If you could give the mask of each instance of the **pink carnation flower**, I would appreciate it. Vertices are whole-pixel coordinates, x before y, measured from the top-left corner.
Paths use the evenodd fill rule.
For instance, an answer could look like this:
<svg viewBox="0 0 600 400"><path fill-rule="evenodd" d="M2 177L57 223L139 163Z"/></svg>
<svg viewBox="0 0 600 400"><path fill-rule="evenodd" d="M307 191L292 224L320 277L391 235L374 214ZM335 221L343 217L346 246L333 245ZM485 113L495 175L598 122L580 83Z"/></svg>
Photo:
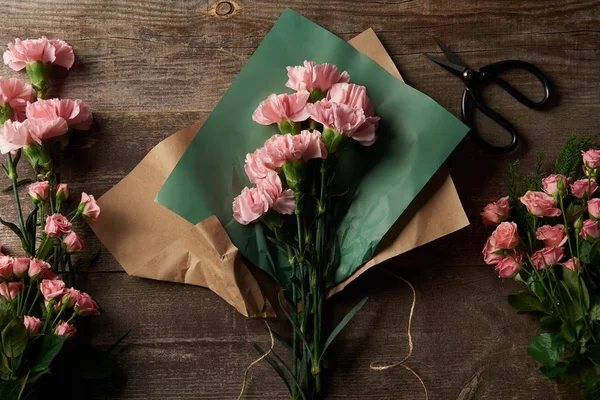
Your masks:
<svg viewBox="0 0 600 400"><path fill-rule="evenodd" d="M17 38L14 43L9 43L8 47L3 56L4 63L14 70L19 71L26 67L27 64L36 62L56 64L70 70L74 62L74 54L70 45L59 39L50 40L45 37L37 39L33 39L21 40Z"/></svg>
<svg viewBox="0 0 600 400"><path fill-rule="evenodd" d="M233 202L233 215L236 221L243 225L247 225L257 220L270 209L273 203L272 199L267 192L263 188L255 187L251 188L245 187L242 191L240 195L235 198Z"/></svg>
<svg viewBox="0 0 600 400"><path fill-rule="evenodd" d="M279 123L283 121L291 121L298 122L306 120L308 116L305 109L310 94L306 91L301 91L293 94L279 94L281 95L272 94L265 100L261 102L253 114L252 119L256 122L263 125L267 125Z"/></svg>
<svg viewBox="0 0 600 400"><path fill-rule="evenodd" d="M20 80L13 78L8 79L0 77L0 104L4 106L9 105L13 112L13 120L22 121L25 119L25 110L27 103L33 101L34 93L32 86L29 84L23 84Z"/></svg>
<svg viewBox="0 0 600 400"><path fill-rule="evenodd" d="M89 130L93 121L93 117L89 107L82 100L58 99L49 99L47 100L38 100L37 102L28 104L26 110L27 118L47 120L55 120L61 118L67 122L68 126L78 130Z"/></svg>
<svg viewBox="0 0 600 400"><path fill-rule="evenodd" d="M371 145L366 143L370 141L375 141L375 132L379 123L380 117L374 115L374 110L371 102L366 93L366 87L347 83L337 83L328 91L326 99L332 102L343 104L356 109L360 109L364 112L366 119L362 126L354 133L353 137L358 141L361 137L364 145Z"/></svg>
<svg viewBox="0 0 600 400"><path fill-rule="evenodd" d="M260 180L265 179L269 172L275 170L277 167L265 147L261 147L254 152L246 155L245 163L244 167L251 183L257 184Z"/></svg>
<svg viewBox="0 0 600 400"><path fill-rule="evenodd" d="M304 66L287 67L288 76L289 80L287 81L286 86L296 91L306 90L311 91L315 89L319 89L326 92L333 84L341 82L350 82L350 77L346 71L340 73L339 69L334 65L328 63L318 64L312 61L304 61Z"/></svg>
<svg viewBox="0 0 600 400"><path fill-rule="evenodd" d="M39 144L44 140L64 135L69 129L68 125L65 119L61 118L52 119L32 118L28 118L25 123L30 134L33 140Z"/></svg>
<svg viewBox="0 0 600 400"><path fill-rule="evenodd" d="M305 130L297 135L285 134L287 135L275 135L266 141L264 146L274 165L279 168L287 161L295 162L298 161L307 161L314 158L327 158L327 152L321 138L321 133L317 131L312 132Z"/></svg>
<svg viewBox="0 0 600 400"><path fill-rule="evenodd" d="M38 142L38 139L31 134L28 127L30 123L22 122L18 122L7 120L0 128L0 153L5 154L15 151L33 143Z"/></svg>
<svg viewBox="0 0 600 400"><path fill-rule="evenodd" d="M283 190L281 180L277 172L271 171L266 178L259 182L258 187L263 189L272 200L272 206L271 208L281 214L292 214L295 209L295 197L293 191L290 189Z"/></svg>
<svg viewBox="0 0 600 400"><path fill-rule="evenodd" d="M331 129L344 135L353 138L363 145L368 146L372 145L376 140L375 131L376 126L370 123L365 129L364 125L367 119L363 110L353 108L344 104L336 103L325 100L312 104L307 104L306 109L310 117L314 120L320 123L326 128Z"/></svg>

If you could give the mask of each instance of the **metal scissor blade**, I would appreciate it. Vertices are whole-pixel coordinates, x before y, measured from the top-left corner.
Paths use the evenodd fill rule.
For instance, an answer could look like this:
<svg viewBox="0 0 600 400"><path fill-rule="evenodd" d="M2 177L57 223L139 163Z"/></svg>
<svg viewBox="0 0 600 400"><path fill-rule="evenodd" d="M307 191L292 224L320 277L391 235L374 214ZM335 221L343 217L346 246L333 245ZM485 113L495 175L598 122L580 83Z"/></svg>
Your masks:
<svg viewBox="0 0 600 400"><path fill-rule="evenodd" d="M434 36L433 38L440 49L441 49L448 60L453 63L459 65L463 67L463 69L467 67L466 66L455 53L450 50L447 46Z"/></svg>
<svg viewBox="0 0 600 400"><path fill-rule="evenodd" d="M461 76L464 71L466 67L452 63L448 61L431 55L426 53L422 53L432 61L440 65L449 71L457 76Z"/></svg>

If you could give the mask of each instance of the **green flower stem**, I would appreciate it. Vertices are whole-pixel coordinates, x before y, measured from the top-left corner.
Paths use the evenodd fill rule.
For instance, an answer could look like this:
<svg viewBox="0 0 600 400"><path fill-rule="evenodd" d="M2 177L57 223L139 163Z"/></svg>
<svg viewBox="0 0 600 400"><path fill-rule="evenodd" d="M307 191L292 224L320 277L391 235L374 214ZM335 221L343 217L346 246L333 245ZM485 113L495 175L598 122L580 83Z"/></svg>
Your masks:
<svg viewBox="0 0 600 400"><path fill-rule="evenodd" d="M298 361L297 359L298 353L297 349L298 337L296 330L295 329L293 334L292 353L292 374L295 380L298 378ZM297 290L296 285L292 282L292 304L293 310L292 314L296 319L296 324L298 321L298 317ZM291 270L292 276L296 278L296 263L292 256L291 249L288 245L287 249L288 251L288 256L290 260ZM297 393L298 389L294 383L291 388L291 392L292 400L296 400L298 397Z"/></svg>
<svg viewBox="0 0 600 400"><path fill-rule="evenodd" d="M30 279L30 283L27 292L27 296L26 294L25 300L22 306L22 310L20 311L26 311L24 310L28 307L27 306L31 292L31 289L33 285L33 283ZM24 314L19 313L18 316L22 316L26 314L22 313Z"/></svg>
<svg viewBox="0 0 600 400"><path fill-rule="evenodd" d="M25 230L25 226L23 218L21 205L18 193L17 183L18 177L16 169L16 165L13 165L13 161L10 152L7 155L8 163L8 167L10 175L9 177L12 183L13 193L15 201L16 208L17 210L19 223L22 234L24 235L26 234Z"/></svg>
<svg viewBox="0 0 600 400"><path fill-rule="evenodd" d="M40 292L39 287L36 294L36 295L33 302L32 303L27 313L27 315L30 315L32 312L34 308L35 304L37 304L37 302L40 296ZM33 283L30 284L33 285Z"/></svg>
<svg viewBox="0 0 600 400"><path fill-rule="evenodd" d="M42 333L45 333L49 321L51 317L51 311L53 307L54 303L54 300L50 300L46 306L46 318L42 329L41 330Z"/></svg>
<svg viewBox="0 0 600 400"><path fill-rule="evenodd" d="M582 280L580 268L582 268L580 258L579 235L576 235L577 258L577 262L572 262L577 275L577 286L578 298L582 314L582 317L592 339L596 342L593 332L592 328L590 325L588 315L585 306L583 297L583 293L581 281Z"/></svg>
<svg viewBox="0 0 600 400"><path fill-rule="evenodd" d="M561 211L563 217L565 233L567 237L569 249L571 257L575 256L574 255L570 236L570 232L566 215L564 207L563 197L559 195L559 203Z"/></svg>

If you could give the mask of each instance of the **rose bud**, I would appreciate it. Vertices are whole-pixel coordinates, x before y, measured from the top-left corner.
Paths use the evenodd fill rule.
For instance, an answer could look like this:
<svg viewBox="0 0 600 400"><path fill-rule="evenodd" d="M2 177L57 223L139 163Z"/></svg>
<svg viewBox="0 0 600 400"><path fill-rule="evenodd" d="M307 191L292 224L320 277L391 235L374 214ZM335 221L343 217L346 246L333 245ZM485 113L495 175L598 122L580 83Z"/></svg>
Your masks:
<svg viewBox="0 0 600 400"><path fill-rule="evenodd" d="M482 252L484 256L484 260L486 264L491 265L496 264L506 257L505 256L502 249L498 248L495 244L495 239L491 236L487 240Z"/></svg>
<svg viewBox="0 0 600 400"><path fill-rule="evenodd" d="M535 216L542 217L556 217L561 215L561 210L557 208L557 203L552 196L542 192L528 191L518 200L525 205L529 213Z"/></svg>
<svg viewBox="0 0 600 400"><path fill-rule="evenodd" d="M59 184L56 189L56 196L57 200L61 201L65 201L69 198L69 194L68 185L66 184Z"/></svg>
<svg viewBox="0 0 600 400"><path fill-rule="evenodd" d="M49 312L57 313L61 310L62 306L62 302L61 301L55 302L55 300L51 300L52 304L47 300L45 300L44 303L45 307L48 313Z"/></svg>
<svg viewBox="0 0 600 400"><path fill-rule="evenodd" d="M577 268L577 270L581 270L581 266L579 260L576 258L578 257L574 257L563 263L563 266L573 271Z"/></svg>
<svg viewBox="0 0 600 400"><path fill-rule="evenodd" d="M46 279L44 274L49 271L51 267L47 262L34 258L30 262L28 274L32 280Z"/></svg>
<svg viewBox="0 0 600 400"><path fill-rule="evenodd" d="M32 184L28 186L28 194L34 203L45 202L48 197L50 189L49 183L46 181L41 182L37 182Z"/></svg>
<svg viewBox="0 0 600 400"><path fill-rule="evenodd" d="M8 285L8 291L7 288L6 283L1 283L0 286L0 295L4 296L7 300L11 301L14 300L21 290L22 288L22 283L18 282L10 282Z"/></svg>
<svg viewBox="0 0 600 400"><path fill-rule="evenodd" d="M100 313L98 304L86 293L81 293L79 298L75 306L75 313L80 316L99 315Z"/></svg>
<svg viewBox="0 0 600 400"><path fill-rule="evenodd" d="M536 234L536 239L543 241L546 246L554 247L561 246L566 243L567 239L568 239L565 233L564 225L558 224L553 226L547 225L542 226L537 229Z"/></svg>
<svg viewBox="0 0 600 400"><path fill-rule="evenodd" d="M597 221L590 219L584 221L581 229L580 236L584 239L590 241L599 237L600 237L600 229Z"/></svg>
<svg viewBox="0 0 600 400"><path fill-rule="evenodd" d="M13 276L13 272L14 258L7 256L0 256L0 278L1 278L5 280L11 279Z"/></svg>
<svg viewBox="0 0 600 400"><path fill-rule="evenodd" d="M541 270L547 267L549 268L558 264L564 255L564 251L562 247L546 247L537 251L531 256L531 260L536 269Z"/></svg>
<svg viewBox="0 0 600 400"><path fill-rule="evenodd" d="M67 291L66 286L64 282L60 280L50 280L44 279L40 285L40 289L45 299L49 301L54 299L58 297L62 297Z"/></svg>
<svg viewBox="0 0 600 400"><path fill-rule="evenodd" d="M503 197L496 202L486 205L483 210L480 214L482 216L483 224L486 226L495 226L502 222L507 220L510 215L510 210L509 197Z"/></svg>
<svg viewBox="0 0 600 400"><path fill-rule="evenodd" d="M517 274L521 267L522 259L521 255L515 255L511 256L506 257L496 265L495 269L498 274L499 278L513 278Z"/></svg>
<svg viewBox="0 0 600 400"><path fill-rule="evenodd" d="M66 306L67 307L74 307L74 306L78 301L81 295L80 291L73 288L69 288L63 296L62 301L61 299L62 304Z"/></svg>
<svg viewBox="0 0 600 400"><path fill-rule="evenodd" d="M13 272L16 278L21 278L27 270L30 262L32 260L29 258L15 258L13 261Z"/></svg>
<svg viewBox="0 0 600 400"><path fill-rule="evenodd" d="M67 233L71 232L72 225L64 215L60 214L54 214L47 217L46 221L45 230L46 234L52 237L60 237Z"/></svg>
<svg viewBox="0 0 600 400"><path fill-rule="evenodd" d="M37 335L41 326L41 322L38 318L26 315L25 317L24 315L24 325L28 332L30 336L34 336Z"/></svg>
<svg viewBox="0 0 600 400"><path fill-rule="evenodd" d="M552 174L542 180L543 189L547 194L552 195L558 194L565 191L563 190L567 187L568 181L565 176L558 174Z"/></svg>
<svg viewBox="0 0 600 400"><path fill-rule="evenodd" d="M502 222L496 229L492 234L492 236L494 239L495 246L501 249L509 250L517 247L520 241L517 230L517 225L513 222Z"/></svg>
<svg viewBox="0 0 600 400"><path fill-rule="evenodd" d="M600 150L592 149L586 151L582 151L582 157L584 165L588 168L593 169L600 167Z"/></svg>
<svg viewBox="0 0 600 400"><path fill-rule="evenodd" d="M96 221L100 215L100 208L97 203L93 195L89 195L83 192L81 197L81 201L78 209L78 213L84 217L93 221Z"/></svg>
<svg viewBox="0 0 600 400"><path fill-rule="evenodd" d="M73 252L77 252L82 250L84 246L83 240L74 232L71 232L65 236L63 240L63 242L67 252L71 253Z"/></svg>
<svg viewBox="0 0 600 400"><path fill-rule="evenodd" d="M55 331L56 334L60 336L66 336L69 338L73 336L76 332L76 330L73 325L70 324L64 321L58 325L58 326Z"/></svg>
<svg viewBox="0 0 600 400"><path fill-rule="evenodd" d="M582 179L577 181L570 185L572 194L578 198L582 198L586 197L588 198L598 190L598 186L596 182L592 179Z"/></svg>
<svg viewBox="0 0 600 400"><path fill-rule="evenodd" d="M600 199L598 198L593 198L587 202L588 208L588 212L591 218L595 219L599 219L600 217Z"/></svg>

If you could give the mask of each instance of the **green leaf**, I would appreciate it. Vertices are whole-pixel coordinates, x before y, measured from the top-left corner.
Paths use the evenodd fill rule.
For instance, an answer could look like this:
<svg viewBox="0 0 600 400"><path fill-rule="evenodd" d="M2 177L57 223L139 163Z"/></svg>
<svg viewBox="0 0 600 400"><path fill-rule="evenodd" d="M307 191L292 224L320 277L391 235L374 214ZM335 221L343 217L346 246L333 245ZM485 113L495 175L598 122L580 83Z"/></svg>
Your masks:
<svg viewBox="0 0 600 400"><path fill-rule="evenodd" d="M290 351L292 351L293 350L292 345L289 344L281 335L276 332L272 330L271 331L272 335L273 333L274 338L278 340L280 343ZM265 331L268 331L268 329L265 325Z"/></svg>
<svg viewBox="0 0 600 400"><path fill-rule="evenodd" d="M269 356L265 356L265 360L273 369L281 379L283 381L287 388L289 393L291 394L291 388L289 382L280 366ZM253 344L254 349L262 356L266 354L265 353L260 346L256 345L258 344Z"/></svg>
<svg viewBox="0 0 600 400"><path fill-rule="evenodd" d="M49 368L51 364L54 359L60 352L65 342L67 337L62 335L43 335L39 341L40 343L40 347L39 354L35 363L32 368L31 372L40 372Z"/></svg>
<svg viewBox="0 0 600 400"><path fill-rule="evenodd" d="M561 332L565 340L569 343L573 343L577 340L578 334L578 330L570 324L564 322L561 326Z"/></svg>
<svg viewBox="0 0 600 400"><path fill-rule="evenodd" d="M573 222L583 215L587 209L587 208L581 205L573 203L570 203L566 210L566 215L567 219L569 222Z"/></svg>
<svg viewBox="0 0 600 400"><path fill-rule="evenodd" d="M516 294L510 295L508 297L508 301L511 306L518 312L525 312L540 311L548 314L548 311L534 294L530 292L521 292Z"/></svg>
<svg viewBox="0 0 600 400"><path fill-rule="evenodd" d="M561 325L562 321L560 318L555 316L549 315L550 316L545 316L541 318L540 323L540 327L545 330L560 330Z"/></svg>
<svg viewBox="0 0 600 400"><path fill-rule="evenodd" d="M302 341L305 347L308 351L306 353L312 361L313 356L312 355L311 346L302 332L300 328L284 306L281 300L282 299L278 297L278 301L281 308L291 324L293 328L296 332Z"/></svg>
<svg viewBox="0 0 600 400"><path fill-rule="evenodd" d="M589 313L591 321L592 320L596 320L596 321L600 320L600 298L597 298L595 303L592 306Z"/></svg>
<svg viewBox="0 0 600 400"><path fill-rule="evenodd" d="M583 241L580 245L580 261L584 264L591 264L594 260L596 256L598 256L600 248L600 241L597 240L592 243L587 241Z"/></svg>
<svg viewBox="0 0 600 400"><path fill-rule="evenodd" d="M6 381L2 381L0 384L0 399L5 400L18 400L20 395L21 387L20 382L16 380L10 380Z"/></svg>
<svg viewBox="0 0 600 400"><path fill-rule="evenodd" d="M28 333L22 320L18 318L16 318L9 322L2 332L1 336L2 338L2 346L4 354L10 358L15 358L21 355L24 351L26 347L28 339Z"/></svg>
<svg viewBox="0 0 600 400"><path fill-rule="evenodd" d="M545 290L539 281L532 275L531 275L527 278L526 285L538 298L544 298L546 295Z"/></svg>
<svg viewBox="0 0 600 400"><path fill-rule="evenodd" d="M580 282L582 295L584 302L585 310L589 309L590 304L589 293L585 284L585 283L581 277L579 277L577 272L563 266L563 281L572 296L573 299L579 300L579 293L578 295L579 288L578 281Z"/></svg>
<svg viewBox="0 0 600 400"><path fill-rule="evenodd" d="M552 367L548 367L544 366L540 367L540 370L546 377L551 378L556 378L560 379L564 378L565 374L567 370L566 364L562 362L559 362L556 366Z"/></svg>
<svg viewBox="0 0 600 400"><path fill-rule="evenodd" d="M329 346L337 336L344 328L350 321L354 316L364 305L367 301L369 297L366 297L358 303L349 313L345 316L331 333L325 342L320 357L321 359Z"/></svg>
<svg viewBox="0 0 600 400"><path fill-rule="evenodd" d="M5 221L4 219L0 218L0 223L4 225L14 232L21 240L22 242L23 240L23 235L19 227L15 224L11 222Z"/></svg>
<svg viewBox="0 0 600 400"><path fill-rule="evenodd" d="M3 298L1 299L0 300L0 331L4 329L5 326L12 320L16 317L14 312L11 307L10 303Z"/></svg>
<svg viewBox="0 0 600 400"><path fill-rule="evenodd" d="M594 400L600 398L600 375L597 375L585 381L583 385L583 393L585 399Z"/></svg>
<svg viewBox="0 0 600 400"><path fill-rule="evenodd" d="M24 179L17 181L16 186L19 187L23 186L24 185L29 184L34 182L34 180L29 178L25 178L27 179ZM3 189L2 188L2 192L7 193L5 192L10 192L14 189L13 188L12 184L7 187Z"/></svg>
<svg viewBox="0 0 600 400"><path fill-rule="evenodd" d="M528 347L528 354L545 366L551 368L555 367L561 360L565 350L565 343L562 334L556 333L543 333L534 338Z"/></svg>
<svg viewBox="0 0 600 400"><path fill-rule="evenodd" d="M42 376L50 373L50 368L46 369L45 369L39 372L33 376L29 377L27 381L27 384L33 384L37 382Z"/></svg>

